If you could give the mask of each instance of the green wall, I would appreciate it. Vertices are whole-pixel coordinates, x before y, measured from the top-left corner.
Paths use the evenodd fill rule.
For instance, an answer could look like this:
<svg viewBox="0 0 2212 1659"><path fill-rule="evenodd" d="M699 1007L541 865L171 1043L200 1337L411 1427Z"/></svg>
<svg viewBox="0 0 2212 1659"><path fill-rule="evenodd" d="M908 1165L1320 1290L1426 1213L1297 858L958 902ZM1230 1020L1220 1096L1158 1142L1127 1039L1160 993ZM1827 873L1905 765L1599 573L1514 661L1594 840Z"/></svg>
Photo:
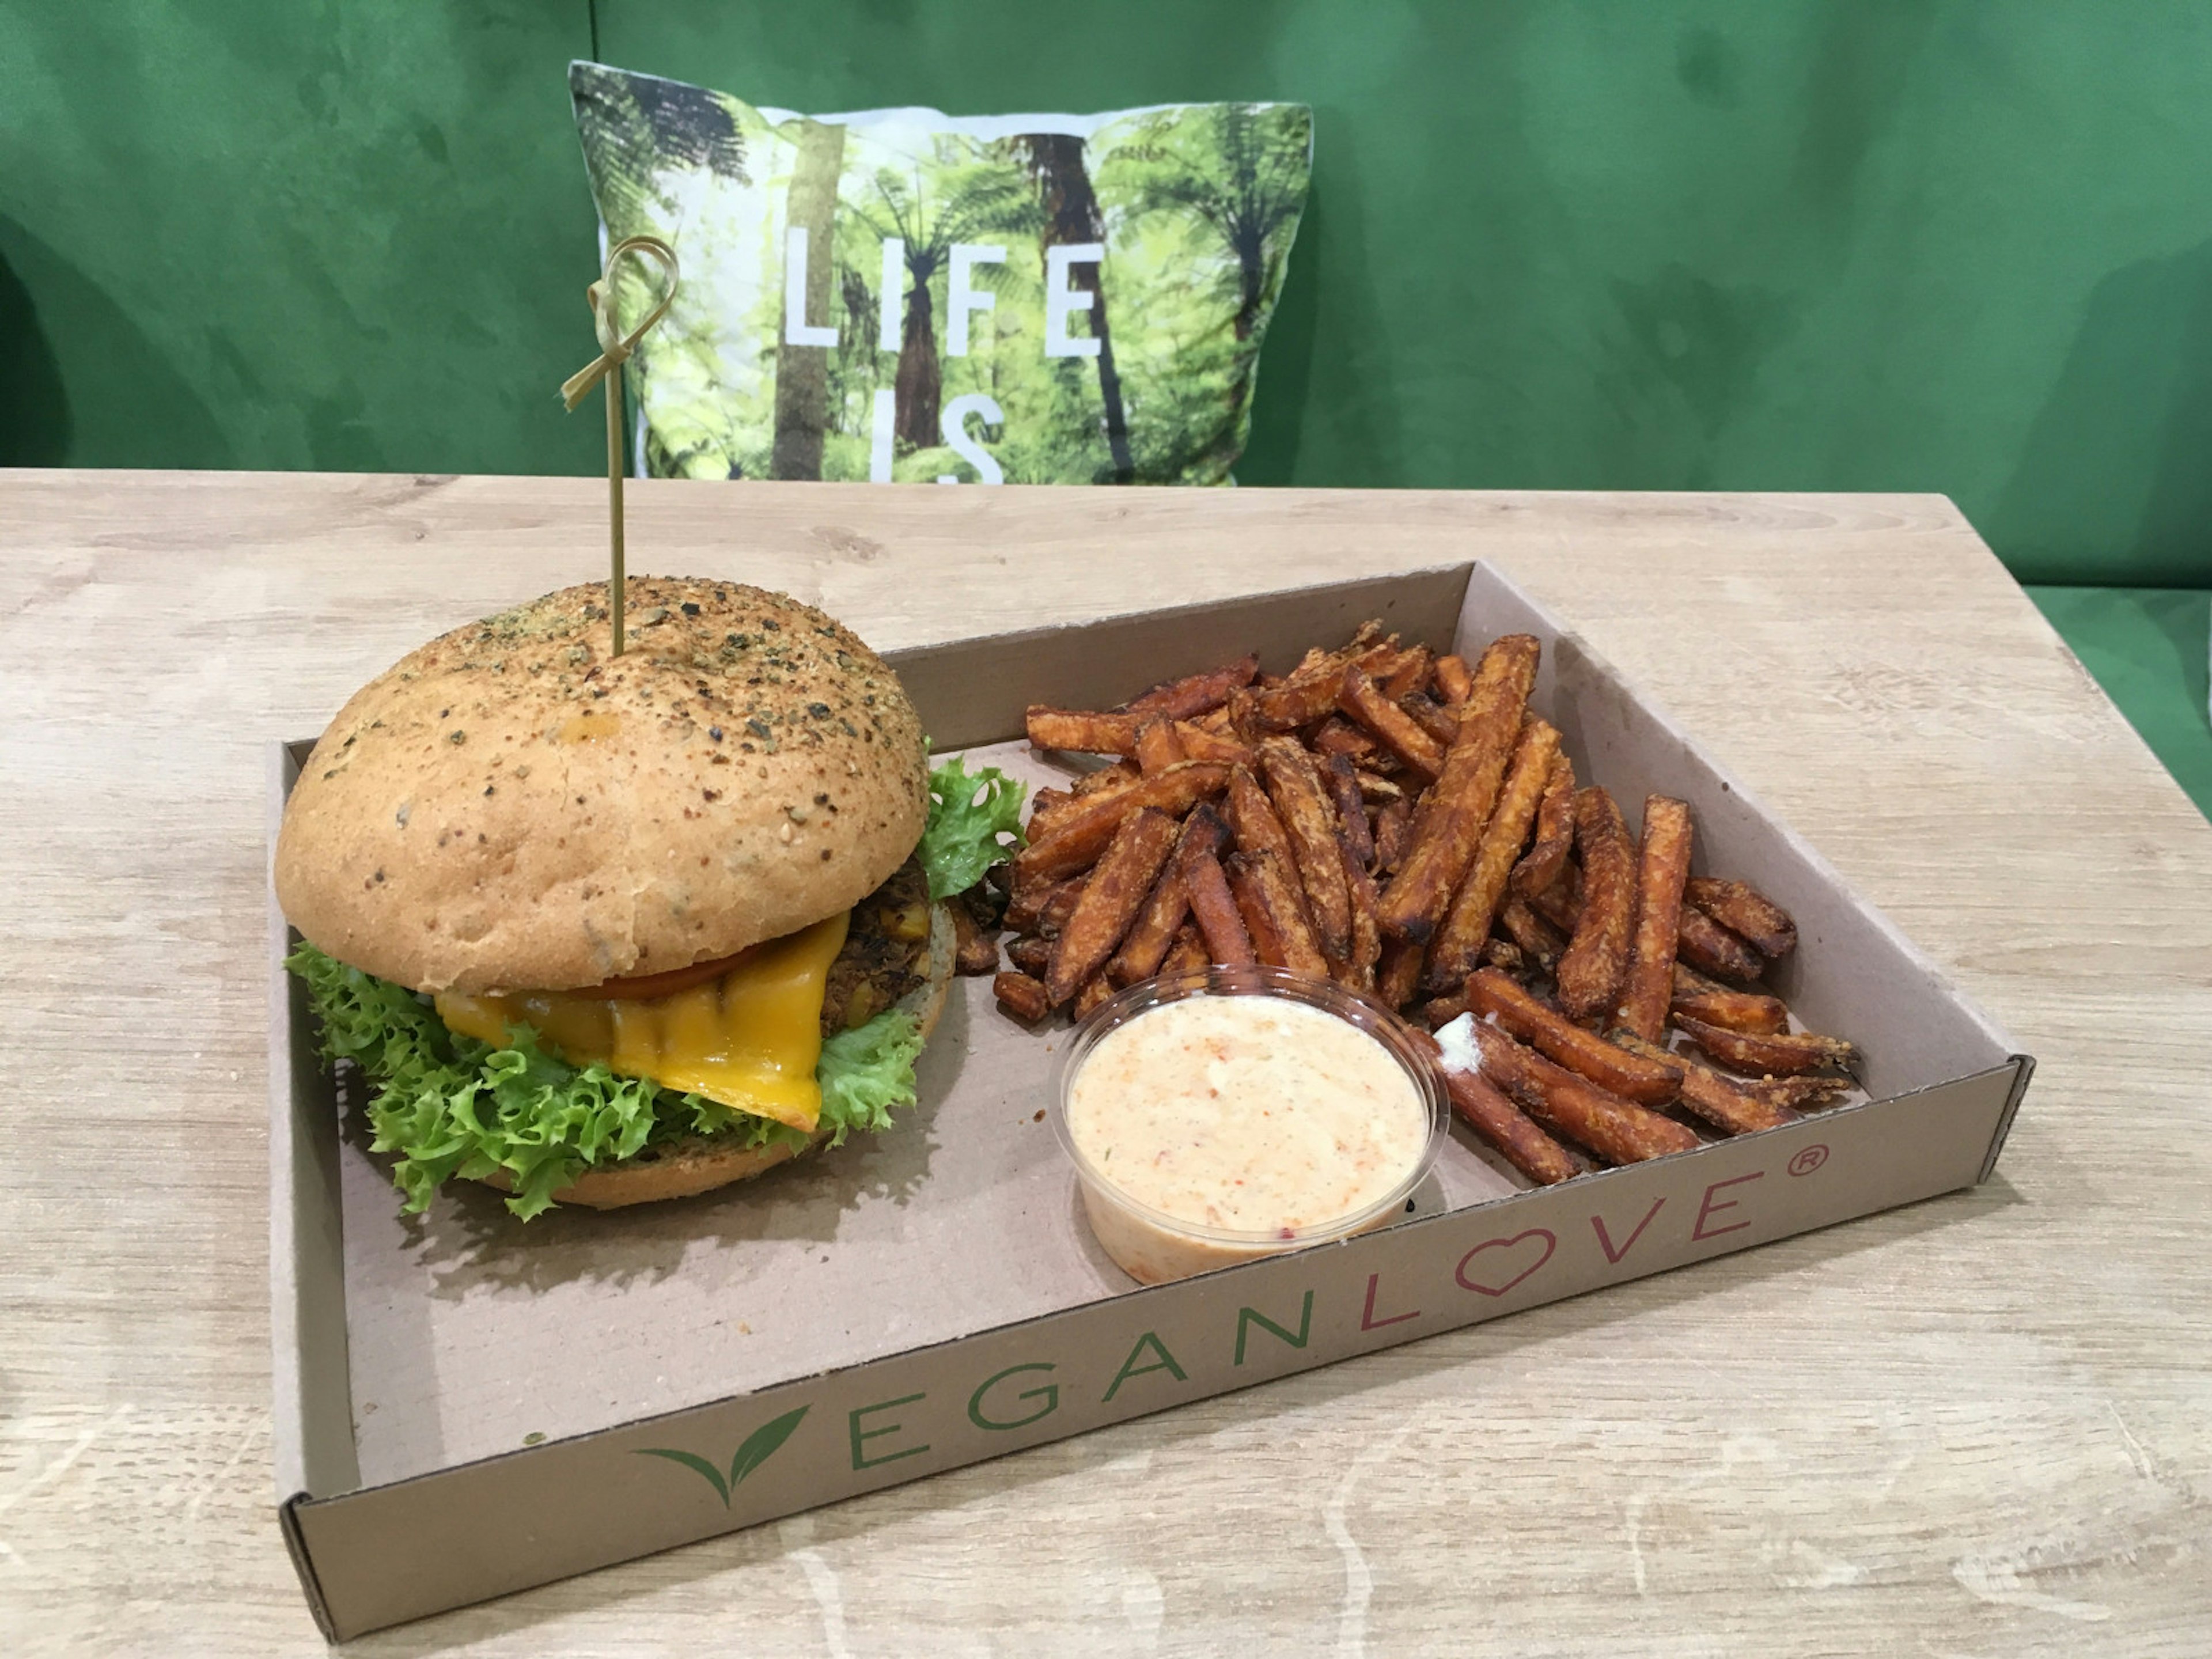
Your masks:
<svg viewBox="0 0 2212 1659"><path fill-rule="evenodd" d="M1248 483L1941 490L1954 495L2021 576L2033 580L2212 586L2212 8L2197 0L1310 0L1276 5L1177 0L1063 9L1006 0L827 0L801 7L646 0L359 0L347 6L204 0L191 20L146 0L102 6L0 13L0 461L580 472L595 465L595 423L562 416L551 388L592 347L580 294L594 263L590 210L562 86L565 60L587 54L801 109L926 100L957 112L1095 107L1221 97L1304 99L1317 107L1314 198L1262 369Z"/></svg>
<svg viewBox="0 0 2212 1659"><path fill-rule="evenodd" d="M605 441L594 420L564 417L556 388L595 350L582 290L596 271L595 231L565 87L566 62L589 48L587 0L106 0L97 6L18 0L0 7L0 464L480 471L590 471Z"/></svg>

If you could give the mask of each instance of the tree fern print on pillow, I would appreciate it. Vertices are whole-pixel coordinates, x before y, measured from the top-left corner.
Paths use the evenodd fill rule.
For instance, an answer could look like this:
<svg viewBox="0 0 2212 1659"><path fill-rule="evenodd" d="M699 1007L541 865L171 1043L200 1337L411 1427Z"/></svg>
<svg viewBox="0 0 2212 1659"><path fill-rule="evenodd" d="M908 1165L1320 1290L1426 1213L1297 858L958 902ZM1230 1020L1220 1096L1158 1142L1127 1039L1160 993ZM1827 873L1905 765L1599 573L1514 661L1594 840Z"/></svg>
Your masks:
<svg viewBox="0 0 2212 1659"><path fill-rule="evenodd" d="M807 118L665 80L577 63L570 82L593 194L607 235L659 234L678 247L686 279L674 310L629 365L643 470L655 476L966 483L1224 483L1248 435L1260 350L1284 280L1310 173L1311 112L1285 103L1177 106L1097 116L956 119L922 109Z"/></svg>

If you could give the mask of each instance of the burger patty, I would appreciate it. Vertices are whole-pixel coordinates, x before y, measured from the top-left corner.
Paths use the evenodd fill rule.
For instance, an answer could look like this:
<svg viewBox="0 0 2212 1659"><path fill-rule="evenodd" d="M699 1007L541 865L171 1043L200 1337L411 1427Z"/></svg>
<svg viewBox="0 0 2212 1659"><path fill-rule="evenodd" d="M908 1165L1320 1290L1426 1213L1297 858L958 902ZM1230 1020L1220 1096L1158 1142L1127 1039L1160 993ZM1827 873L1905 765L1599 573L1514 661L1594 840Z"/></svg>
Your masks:
<svg viewBox="0 0 2212 1659"><path fill-rule="evenodd" d="M932 908L926 875L912 858L853 908L846 942L829 969L820 1024L824 1038L863 1024L921 985L925 980L932 927Z"/></svg>

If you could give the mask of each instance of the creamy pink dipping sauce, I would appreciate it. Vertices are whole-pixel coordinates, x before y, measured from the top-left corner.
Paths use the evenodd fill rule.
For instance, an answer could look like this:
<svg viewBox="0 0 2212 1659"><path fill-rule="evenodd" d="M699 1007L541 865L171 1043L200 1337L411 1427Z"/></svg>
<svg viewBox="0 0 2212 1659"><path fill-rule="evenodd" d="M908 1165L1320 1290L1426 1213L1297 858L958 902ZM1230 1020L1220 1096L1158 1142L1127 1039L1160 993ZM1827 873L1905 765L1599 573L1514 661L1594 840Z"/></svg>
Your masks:
<svg viewBox="0 0 2212 1659"><path fill-rule="evenodd" d="M1151 1007L1103 1036L1083 1060L1069 1089L1066 1110L1069 1137L1096 1172L1133 1203L1191 1226L1295 1239L1364 1211L1389 1196L1425 1158L1431 1127L1428 1105L1401 1063L1376 1038L1325 1011L1279 997L1200 994ZM1266 1253L1265 1247L1175 1234L1115 1204L1085 1182L1087 1208L1102 1243L1134 1278L1154 1283Z"/></svg>

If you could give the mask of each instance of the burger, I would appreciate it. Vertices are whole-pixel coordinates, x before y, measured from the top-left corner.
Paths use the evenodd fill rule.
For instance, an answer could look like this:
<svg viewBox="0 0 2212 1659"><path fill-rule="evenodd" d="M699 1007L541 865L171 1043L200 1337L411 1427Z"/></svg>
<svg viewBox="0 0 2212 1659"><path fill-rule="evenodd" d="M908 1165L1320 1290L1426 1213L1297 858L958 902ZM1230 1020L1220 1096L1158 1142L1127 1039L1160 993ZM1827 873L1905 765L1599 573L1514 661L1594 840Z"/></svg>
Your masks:
<svg viewBox="0 0 2212 1659"><path fill-rule="evenodd" d="M932 771L921 724L893 671L841 623L790 597L726 581L631 578L625 652L613 654L606 585L569 587L451 632L414 652L354 695L315 745L288 801L274 854L276 897L301 943L287 963L306 985L326 1056L357 1066L368 1085L367 1118L411 1211L453 1178L489 1182L526 1220L554 1203L611 1207L702 1193L885 1124L915 1097L915 1061L946 1000L956 945L948 903L1013 849L1023 791L992 769L970 778L957 763Z"/></svg>

